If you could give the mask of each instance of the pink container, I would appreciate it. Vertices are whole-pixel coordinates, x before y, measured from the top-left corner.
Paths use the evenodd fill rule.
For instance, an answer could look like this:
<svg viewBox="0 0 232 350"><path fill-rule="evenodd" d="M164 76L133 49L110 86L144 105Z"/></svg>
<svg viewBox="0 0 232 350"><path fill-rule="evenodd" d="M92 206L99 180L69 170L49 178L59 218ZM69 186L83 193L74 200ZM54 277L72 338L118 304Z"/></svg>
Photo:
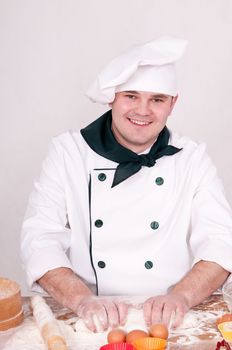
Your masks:
<svg viewBox="0 0 232 350"><path fill-rule="evenodd" d="M102 346L99 350L135 350L134 346L132 344L126 343L110 343L112 344L107 344Z"/></svg>

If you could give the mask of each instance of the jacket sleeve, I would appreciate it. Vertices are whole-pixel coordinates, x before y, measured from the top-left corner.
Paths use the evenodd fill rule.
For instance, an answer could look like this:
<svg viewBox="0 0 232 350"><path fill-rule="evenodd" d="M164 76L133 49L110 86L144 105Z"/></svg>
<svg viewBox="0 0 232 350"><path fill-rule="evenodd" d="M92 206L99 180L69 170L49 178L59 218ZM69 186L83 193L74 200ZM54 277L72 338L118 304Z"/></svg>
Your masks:
<svg viewBox="0 0 232 350"><path fill-rule="evenodd" d="M195 188L192 207L190 246L194 257L193 264L201 260L216 262L228 271L232 272L232 214L230 206L226 199L222 184L217 174L217 171L210 158L205 151L205 145L201 144L198 148L194 157L193 178L195 182Z"/></svg>
<svg viewBox="0 0 232 350"><path fill-rule="evenodd" d="M35 182L33 191L31 193L22 228L21 239L21 258L26 272L28 285L33 290L39 291L41 289L35 282L47 272L52 269L60 267L67 267L72 268L71 264L66 253L70 245L71 230L67 226L67 218L64 183L62 176L62 167L63 159L62 148L53 140L50 145L48 154L42 165L42 170L39 179Z"/></svg>

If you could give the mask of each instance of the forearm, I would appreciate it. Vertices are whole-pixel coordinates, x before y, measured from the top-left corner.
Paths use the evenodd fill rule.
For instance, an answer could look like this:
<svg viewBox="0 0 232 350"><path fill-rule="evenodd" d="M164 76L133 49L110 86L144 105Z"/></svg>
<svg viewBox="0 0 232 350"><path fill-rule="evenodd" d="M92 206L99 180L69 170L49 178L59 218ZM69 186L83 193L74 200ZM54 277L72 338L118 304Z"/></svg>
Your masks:
<svg viewBox="0 0 232 350"><path fill-rule="evenodd" d="M221 286L228 276L229 272L225 270L219 265L215 263L206 261L200 261L193 266L193 267L181 281L175 285L167 295L162 295L149 298L144 304L144 317L147 325L151 325L153 323L161 322L170 325L170 321L173 315L175 315L171 325L174 327L180 325L186 312L194 306L200 303L214 292L218 288Z"/></svg>
<svg viewBox="0 0 232 350"><path fill-rule="evenodd" d="M42 288L47 291L49 295L50 295L59 303L75 312L81 300L84 296L93 294L91 290L85 285L71 269L62 267L61 268L57 268L49 271L44 275L37 281Z"/></svg>
<svg viewBox="0 0 232 350"><path fill-rule="evenodd" d="M224 269L219 265L213 262L205 261L200 261L195 264L188 274L178 283L174 287L170 292L170 295L179 295L185 298L187 304L190 308L200 303L209 296L216 290L221 286L228 276L229 272Z"/></svg>

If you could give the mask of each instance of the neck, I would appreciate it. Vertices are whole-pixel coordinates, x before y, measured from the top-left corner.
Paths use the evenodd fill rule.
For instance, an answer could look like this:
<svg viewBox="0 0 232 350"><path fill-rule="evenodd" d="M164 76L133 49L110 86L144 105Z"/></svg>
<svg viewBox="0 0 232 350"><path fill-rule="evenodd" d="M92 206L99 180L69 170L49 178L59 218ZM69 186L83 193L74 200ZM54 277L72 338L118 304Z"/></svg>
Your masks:
<svg viewBox="0 0 232 350"><path fill-rule="evenodd" d="M143 152L152 147L152 145L156 142L157 138L157 136L153 137L155 138L150 141L151 142L147 141L147 142L143 144L141 142L141 144L134 142L128 141L117 132L118 131L114 129L113 125L111 125L111 130L114 138L118 143L119 144L125 148L137 154L143 153Z"/></svg>
<svg viewBox="0 0 232 350"><path fill-rule="evenodd" d="M118 139L113 131L113 133L115 138L120 145L133 152L137 154L143 153L147 150L151 148L154 143L156 142L157 138L156 136L155 139L148 143L144 144L138 144L128 145L128 143L127 142L123 142L123 140L118 140Z"/></svg>
<svg viewBox="0 0 232 350"><path fill-rule="evenodd" d="M155 141L150 144L145 146L141 145L143 146L137 146L129 148L131 151L137 154L145 153L145 151L149 150L154 143Z"/></svg>

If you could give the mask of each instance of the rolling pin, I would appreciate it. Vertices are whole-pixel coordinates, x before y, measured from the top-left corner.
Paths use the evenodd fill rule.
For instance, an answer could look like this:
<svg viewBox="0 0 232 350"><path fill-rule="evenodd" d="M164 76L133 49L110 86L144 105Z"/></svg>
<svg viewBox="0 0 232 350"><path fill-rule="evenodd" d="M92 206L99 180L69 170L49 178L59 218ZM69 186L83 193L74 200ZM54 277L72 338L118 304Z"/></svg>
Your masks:
<svg viewBox="0 0 232 350"><path fill-rule="evenodd" d="M60 330L56 319L52 311L43 298L42 296L36 295L31 297L31 305L34 317L36 321L38 327L46 345L49 350L67 350L67 345L63 335Z"/></svg>

